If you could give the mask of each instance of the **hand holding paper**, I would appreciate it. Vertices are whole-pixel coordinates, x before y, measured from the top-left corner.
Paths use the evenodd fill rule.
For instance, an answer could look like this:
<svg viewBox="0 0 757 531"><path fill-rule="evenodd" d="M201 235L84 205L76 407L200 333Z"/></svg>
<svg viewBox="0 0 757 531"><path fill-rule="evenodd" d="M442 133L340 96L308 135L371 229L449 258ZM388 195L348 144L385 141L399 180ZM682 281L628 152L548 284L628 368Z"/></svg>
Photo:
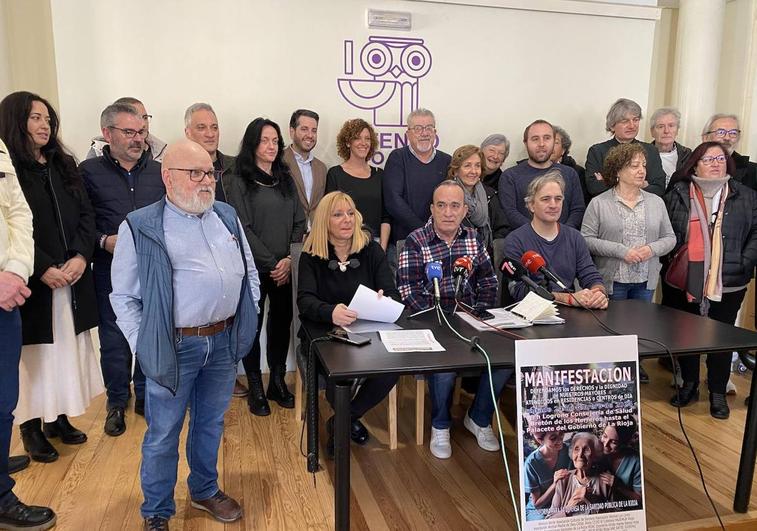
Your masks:
<svg viewBox="0 0 757 531"><path fill-rule="evenodd" d="M404 309L404 305L395 301L389 297L383 296L383 292L379 293L361 284L358 288L349 305L348 308L356 313L359 319L392 323L398 319Z"/></svg>

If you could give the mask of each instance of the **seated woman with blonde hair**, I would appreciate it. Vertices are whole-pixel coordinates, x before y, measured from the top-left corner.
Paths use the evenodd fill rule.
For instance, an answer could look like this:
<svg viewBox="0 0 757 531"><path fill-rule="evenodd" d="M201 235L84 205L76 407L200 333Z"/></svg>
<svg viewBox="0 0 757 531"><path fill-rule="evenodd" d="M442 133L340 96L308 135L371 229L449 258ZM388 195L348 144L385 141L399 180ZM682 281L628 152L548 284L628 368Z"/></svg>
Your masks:
<svg viewBox="0 0 757 531"><path fill-rule="evenodd" d="M304 244L299 263L298 292L297 304L302 319L339 326L348 326L360 317L358 313L346 307L361 284L378 292L380 296L388 296L400 302L400 297L384 251L362 227L363 219L349 194L337 191L326 194L320 201L315 211L311 230ZM383 400L398 380L397 375L381 375L366 379L350 403L351 439L358 444L365 444L370 437L360 419L364 414ZM334 420L333 415L327 422L329 437L327 444L327 454L332 458L334 450L333 428ZM327 399L333 404L334 392L333 383L327 389ZM307 339L302 328L299 333L303 346L307 348Z"/></svg>

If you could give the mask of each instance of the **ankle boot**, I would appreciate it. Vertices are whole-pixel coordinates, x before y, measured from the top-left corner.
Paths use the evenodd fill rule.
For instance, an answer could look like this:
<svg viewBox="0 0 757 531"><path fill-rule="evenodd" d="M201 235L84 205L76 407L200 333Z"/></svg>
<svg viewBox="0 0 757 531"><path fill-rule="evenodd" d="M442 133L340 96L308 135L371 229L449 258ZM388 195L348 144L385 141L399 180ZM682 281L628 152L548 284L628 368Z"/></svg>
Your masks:
<svg viewBox="0 0 757 531"><path fill-rule="evenodd" d="M729 419L730 410L726 399L726 395L721 393L713 393L711 392L709 396L710 402L710 413L713 418L720 419Z"/></svg>
<svg viewBox="0 0 757 531"><path fill-rule="evenodd" d="M55 422L50 423L44 422L43 433L48 438L52 438L59 437L64 444L81 444L87 441L87 436L82 432L71 425L66 415L59 415Z"/></svg>
<svg viewBox="0 0 757 531"><path fill-rule="evenodd" d="M247 375L249 391L247 399L249 409L252 414L258 416L268 416L271 412L270 407L264 393L262 379L261 371L257 371Z"/></svg>
<svg viewBox="0 0 757 531"><path fill-rule="evenodd" d="M25 449L34 461L49 463L58 459L59 455L55 448L49 442L45 437L41 428L41 420L37 418L25 422L20 425L20 429L23 445Z"/></svg>
<svg viewBox="0 0 757 531"><path fill-rule="evenodd" d="M684 407L690 404L691 402L699 399L699 393L698 386L699 382L685 382L680 388L677 394L674 394L669 403L675 407Z"/></svg>
<svg viewBox="0 0 757 531"><path fill-rule="evenodd" d="M284 378L286 371L286 365L271 368L271 372L267 392L267 398L276 402L282 407L290 409L294 408L294 397L287 388Z"/></svg>

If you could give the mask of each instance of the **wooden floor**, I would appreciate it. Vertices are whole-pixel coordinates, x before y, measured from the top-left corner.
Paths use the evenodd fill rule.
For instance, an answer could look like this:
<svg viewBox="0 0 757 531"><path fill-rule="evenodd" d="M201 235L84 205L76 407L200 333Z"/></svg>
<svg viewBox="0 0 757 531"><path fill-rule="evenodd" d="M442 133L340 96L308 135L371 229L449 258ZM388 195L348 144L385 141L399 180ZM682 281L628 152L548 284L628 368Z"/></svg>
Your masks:
<svg viewBox="0 0 757 531"><path fill-rule="evenodd" d="M461 423L467 398L453 412L453 458L443 462L430 455L427 445L414 445L414 384L409 379L400 389L399 449L389 451L385 406L379 406L364 419L374 438L364 447L352 446L352 528L359 530L407 529L502 530L515 528L504 469L498 454L481 451ZM172 530L296 530L333 528L333 466L322 458L327 468L314 476L307 474L299 449L301 430L292 410L283 410L274 405L272 415L263 419L249 415L244 400L234 399L226 418L225 436L219 458L221 488L244 504L245 517L241 522L225 525L214 521L206 514L190 508L185 480L188 470L182 451L175 497L178 512L171 522ZM55 443L62 457L53 464L34 463L16 476L16 492L25 502L52 506L58 513L58 530L141 530L139 468L144 419L128 412L126 434L113 439L102 432L105 415L104 398L99 396L85 415L72 421L89 435L88 443L76 447ZM674 409L668 406L670 376L651 360L646 365L654 383L641 387L648 526L657 530L715 529L717 525L703 492L688 449L684 444ZM748 515L734 515L731 507L745 414L744 400L749 380L736 376L739 395L728 398L733 412L729 421L717 421L708 416L706 391L698 404L685 410L684 422L701 461L710 492L729 530L757 529L757 483ZM517 475L515 438L511 425L506 425L506 440L511 470ZM23 452L16 429L11 454ZM330 416L330 408L321 400L321 415Z"/></svg>

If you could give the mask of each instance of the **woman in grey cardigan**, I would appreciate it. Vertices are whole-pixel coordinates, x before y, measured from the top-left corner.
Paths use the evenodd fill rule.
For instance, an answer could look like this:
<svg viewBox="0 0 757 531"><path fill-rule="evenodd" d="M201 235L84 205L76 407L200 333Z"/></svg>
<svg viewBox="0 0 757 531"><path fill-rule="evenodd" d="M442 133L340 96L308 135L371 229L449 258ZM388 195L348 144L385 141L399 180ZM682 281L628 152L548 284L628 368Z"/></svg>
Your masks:
<svg viewBox="0 0 757 531"><path fill-rule="evenodd" d="M676 240L664 203L660 197L642 190L646 177L646 159L643 147L634 143L618 145L609 151L604 163L603 174L610 188L593 199L586 208L581 231L612 300L635 299L651 301L658 281L661 267L659 257L666 255L675 246ZM640 380L644 383L648 382L648 377L640 364Z"/></svg>

